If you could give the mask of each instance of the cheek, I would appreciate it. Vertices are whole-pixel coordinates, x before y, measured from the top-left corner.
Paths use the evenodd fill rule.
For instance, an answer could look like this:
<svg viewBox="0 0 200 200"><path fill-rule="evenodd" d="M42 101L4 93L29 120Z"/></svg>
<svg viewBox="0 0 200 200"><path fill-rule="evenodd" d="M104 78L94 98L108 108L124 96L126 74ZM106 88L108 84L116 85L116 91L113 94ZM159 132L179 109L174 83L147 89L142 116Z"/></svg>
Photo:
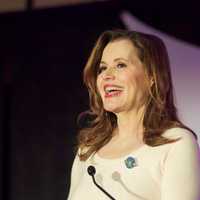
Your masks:
<svg viewBox="0 0 200 200"><path fill-rule="evenodd" d="M144 74L140 74L140 75L136 77L135 82L137 83L135 83L137 88L136 88L138 91L139 96L143 99L144 98L145 100L148 95L148 89L146 77L145 78Z"/></svg>
<svg viewBox="0 0 200 200"><path fill-rule="evenodd" d="M146 87L145 82L145 78L143 73L136 73L132 74L127 74L126 79L124 80L130 88L134 88L132 89L136 91L140 90L143 91Z"/></svg>
<svg viewBox="0 0 200 200"><path fill-rule="evenodd" d="M100 93L102 93L101 84L102 80L101 82L101 78L98 77L96 81L96 84L98 93L102 94Z"/></svg>
<svg viewBox="0 0 200 200"><path fill-rule="evenodd" d="M135 88L138 84L139 80L139 76L138 76L134 73L128 73L124 74L125 75L121 78L121 82L122 80L126 86L127 84L127 86L132 88L133 86Z"/></svg>

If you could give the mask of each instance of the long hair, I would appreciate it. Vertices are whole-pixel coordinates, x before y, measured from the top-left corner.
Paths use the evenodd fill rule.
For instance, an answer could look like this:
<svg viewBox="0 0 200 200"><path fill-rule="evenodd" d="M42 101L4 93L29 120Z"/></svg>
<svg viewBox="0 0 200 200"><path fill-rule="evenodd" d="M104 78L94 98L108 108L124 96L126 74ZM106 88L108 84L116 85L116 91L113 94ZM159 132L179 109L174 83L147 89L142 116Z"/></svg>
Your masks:
<svg viewBox="0 0 200 200"><path fill-rule="evenodd" d="M117 127L117 118L114 114L105 110L99 93L96 84L97 74L103 51L107 44L114 41L124 39L131 41L137 52L139 58L143 64L147 81L150 76L153 80L153 85L148 87L148 93L149 93L143 120L144 131L143 138L144 143L151 146L156 146L174 142L180 139L169 139L162 136L163 132L168 129L174 127L181 127L189 130L196 136L194 132L181 123L177 115L177 110L174 103L173 88L168 55L165 45L161 39L156 36L139 32L124 30L110 30L102 33L98 39L84 68L83 77L84 82L88 89L90 102L90 110L86 112L91 117L88 125L80 130L78 136L78 147L80 151L79 156L81 160L86 160L92 153L96 152L107 143L109 142L112 137L113 130Z"/></svg>

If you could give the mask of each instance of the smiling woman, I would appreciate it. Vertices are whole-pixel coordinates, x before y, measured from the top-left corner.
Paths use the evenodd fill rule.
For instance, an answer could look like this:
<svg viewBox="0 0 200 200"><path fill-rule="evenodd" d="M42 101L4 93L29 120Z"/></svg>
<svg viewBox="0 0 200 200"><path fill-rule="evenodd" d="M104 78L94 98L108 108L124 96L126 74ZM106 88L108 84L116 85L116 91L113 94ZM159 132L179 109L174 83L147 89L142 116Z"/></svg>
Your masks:
<svg viewBox="0 0 200 200"><path fill-rule="evenodd" d="M140 109L144 110L145 100L147 96L147 81L144 81L146 77L145 76L144 68L142 64L137 55L136 50L132 44L129 40L122 39L109 43L104 49L101 61L99 68L99 73L97 77L97 87L104 105L104 109L110 112L116 113L127 112L137 112L136 110Z"/></svg>
<svg viewBox="0 0 200 200"><path fill-rule="evenodd" d="M90 113L93 117L88 127L84 128L79 132L78 139L78 151L72 169L71 186L68 200L89 199L124 199L167 200L175 200L179 199L188 200L199 200L200 196L200 169L199 148L196 139L196 135L178 119L173 98L173 90L168 55L164 44L161 39L153 35L131 31L119 30L102 32L84 69L84 81L88 89L90 98ZM190 189L185 183L190 182Z"/></svg>

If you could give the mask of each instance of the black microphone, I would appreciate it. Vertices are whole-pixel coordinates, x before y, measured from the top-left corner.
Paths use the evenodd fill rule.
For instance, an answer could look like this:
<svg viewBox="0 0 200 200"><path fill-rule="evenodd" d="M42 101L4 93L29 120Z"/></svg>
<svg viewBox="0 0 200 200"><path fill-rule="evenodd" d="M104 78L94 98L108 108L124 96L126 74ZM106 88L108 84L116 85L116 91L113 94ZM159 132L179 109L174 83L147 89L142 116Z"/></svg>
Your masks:
<svg viewBox="0 0 200 200"><path fill-rule="evenodd" d="M96 170L94 166L90 165L87 169L88 174L91 176L92 176L93 181L96 186L107 196L111 199L113 200L117 200L114 198L106 191L98 184L97 183L94 176L96 172Z"/></svg>

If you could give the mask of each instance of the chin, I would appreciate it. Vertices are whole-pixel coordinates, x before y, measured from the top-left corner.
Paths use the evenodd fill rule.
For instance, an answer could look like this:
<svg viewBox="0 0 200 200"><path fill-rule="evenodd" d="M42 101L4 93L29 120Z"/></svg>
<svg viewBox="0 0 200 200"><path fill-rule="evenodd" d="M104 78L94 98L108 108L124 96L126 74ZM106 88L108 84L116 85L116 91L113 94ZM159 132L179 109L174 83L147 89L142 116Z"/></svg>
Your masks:
<svg viewBox="0 0 200 200"><path fill-rule="evenodd" d="M104 109L109 112L116 113L122 112L124 110L122 108L118 107L105 106Z"/></svg>

